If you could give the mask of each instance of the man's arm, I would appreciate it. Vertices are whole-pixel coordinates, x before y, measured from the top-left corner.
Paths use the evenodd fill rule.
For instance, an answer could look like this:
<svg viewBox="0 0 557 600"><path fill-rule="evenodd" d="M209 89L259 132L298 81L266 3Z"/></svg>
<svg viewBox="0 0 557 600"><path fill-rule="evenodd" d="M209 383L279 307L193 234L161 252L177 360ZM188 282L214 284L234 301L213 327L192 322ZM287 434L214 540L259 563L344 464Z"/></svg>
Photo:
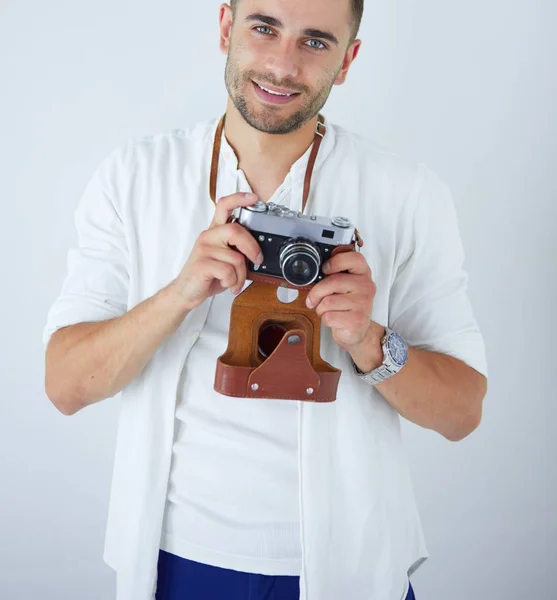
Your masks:
<svg viewBox="0 0 557 600"><path fill-rule="evenodd" d="M120 391L140 373L162 342L176 330L188 313L178 295L169 286L120 317L100 322L81 323L62 328L53 334L46 351L45 363L45 388L47 395L57 409L65 415L72 415L85 407L115 395Z"/></svg>
<svg viewBox="0 0 557 600"><path fill-rule="evenodd" d="M245 257L260 265L263 258L258 244L250 233L239 224L227 222L230 216L236 208L252 205L258 200L253 194L237 193L220 199L208 230L201 232L186 263L177 278L159 292L118 317L93 322L90 318L76 324L61 328L53 333L46 350L45 389L50 400L63 414L72 415L87 406L115 395L139 375L160 345L175 332L191 310L195 309L209 297L229 289L236 294L243 288L247 275Z"/></svg>
<svg viewBox="0 0 557 600"><path fill-rule="evenodd" d="M447 439L454 442L462 440L480 425L482 414L482 403L487 391L487 378L474 369L458 359L444 354L409 347L407 363L401 371L387 380L375 386L381 394L400 415L420 426L437 431ZM364 341L350 350L352 358L360 370L366 373L380 366L383 361L382 338L385 334L385 328L373 321Z"/></svg>
<svg viewBox="0 0 557 600"><path fill-rule="evenodd" d="M467 293L468 276L464 268L465 253L460 234L456 209L449 187L422 163L417 169L415 186L398 224L396 235L397 260L393 270L388 293L388 327L402 334L409 344L409 361L400 372L375 387L398 413L415 423L438 432L451 441L461 440L474 430L481 421L483 400L487 389L485 348ZM383 354L380 342L386 330L372 319L376 288L368 262L362 253L348 252L335 255L322 266L327 276L312 289L308 298L325 325L331 328L334 341L350 354L361 372L369 372L383 363Z"/></svg>

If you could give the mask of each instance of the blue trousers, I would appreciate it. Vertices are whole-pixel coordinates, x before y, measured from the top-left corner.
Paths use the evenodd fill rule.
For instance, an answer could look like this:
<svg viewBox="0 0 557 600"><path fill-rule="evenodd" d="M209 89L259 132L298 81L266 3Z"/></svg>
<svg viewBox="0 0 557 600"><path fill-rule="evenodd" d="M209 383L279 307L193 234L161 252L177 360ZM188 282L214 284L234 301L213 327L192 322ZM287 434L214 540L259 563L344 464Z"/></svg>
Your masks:
<svg viewBox="0 0 557 600"><path fill-rule="evenodd" d="M274 576L246 573L212 566L192 561L160 550L158 562L158 574L156 600L299 600L299 576ZM411 585L406 600L416 600Z"/></svg>

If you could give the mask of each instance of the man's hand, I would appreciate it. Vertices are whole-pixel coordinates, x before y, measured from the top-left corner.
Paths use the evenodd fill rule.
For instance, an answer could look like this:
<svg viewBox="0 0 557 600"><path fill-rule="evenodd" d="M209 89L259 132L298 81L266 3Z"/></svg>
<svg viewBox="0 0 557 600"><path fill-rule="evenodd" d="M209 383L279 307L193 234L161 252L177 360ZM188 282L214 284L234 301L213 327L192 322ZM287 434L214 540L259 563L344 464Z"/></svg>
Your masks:
<svg viewBox="0 0 557 600"><path fill-rule="evenodd" d="M258 200L254 194L237 193L220 199L217 204L213 220L209 228L200 234L182 271L172 283L172 287L188 311L196 308L208 297L218 294L229 288L236 294L243 288L247 276L246 257L256 264L263 263L263 256L259 245L253 236L240 223L227 223L235 208L252 205Z"/></svg>
<svg viewBox="0 0 557 600"><path fill-rule="evenodd" d="M354 251L337 254L322 265L326 276L322 281L315 285L308 295L307 300L308 307L313 308L320 317L323 324L331 328L334 341L341 347L349 352L363 343L372 324L371 315L376 288L372 278L371 270L363 254Z"/></svg>

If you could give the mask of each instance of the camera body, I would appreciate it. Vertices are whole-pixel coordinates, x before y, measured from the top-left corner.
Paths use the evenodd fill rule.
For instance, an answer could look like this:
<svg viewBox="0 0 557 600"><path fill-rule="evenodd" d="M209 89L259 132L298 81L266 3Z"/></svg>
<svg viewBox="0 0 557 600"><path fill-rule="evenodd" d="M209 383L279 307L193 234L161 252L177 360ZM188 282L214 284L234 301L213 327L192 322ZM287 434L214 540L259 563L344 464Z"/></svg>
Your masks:
<svg viewBox="0 0 557 600"><path fill-rule="evenodd" d="M355 228L348 219L341 217L330 218L304 215L291 210L285 206L259 200L255 205L241 208L236 220L251 233L258 242L264 255L263 265L255 265L248 259L248 271L285 280L295 287L304 287L317 283L325 277L321 265L328 260L338 246L348 246L355 241Z"/></svg>

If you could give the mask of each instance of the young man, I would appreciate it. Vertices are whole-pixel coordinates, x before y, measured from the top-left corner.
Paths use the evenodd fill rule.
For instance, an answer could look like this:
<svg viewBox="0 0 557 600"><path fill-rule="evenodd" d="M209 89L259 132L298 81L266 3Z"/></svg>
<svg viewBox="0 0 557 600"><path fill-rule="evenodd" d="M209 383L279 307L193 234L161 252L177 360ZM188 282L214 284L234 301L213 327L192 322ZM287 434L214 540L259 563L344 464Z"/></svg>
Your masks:
<svg viewBox="0 0 557 600"><path fill-rule="evenodd" d="M101 164L85 191L75 216L80 242L69 256L69 272L45 327L47 395L67 415L123 391L104 560L117 571L117 600L218 600L223 599L398 600L414 596L408 579L428 556L401 440L399 415L457 442L480 424L487 372L484 344L466 294L467 277L455 210L448 188L426 167L374 147L364 139L317 117L333 86L343 83L362 43L356 37L363 9L363 0L240 0L220 8L221 50L227 54L226 81L229 97L223 130L218 119L181 131L133 140L116 150ZM216 360L227 348L232 301L248 284L245 258L262 265L261 247L245 227L228 221L234 210L255 204L256 199L282 204L297 212L321 216L344 216L356 225L365 243L361 251L339 254L325 262L326 277L312 288L307 300L321 318L321 356L342 371L335 403L225 397L213 389Z"/></svg>

